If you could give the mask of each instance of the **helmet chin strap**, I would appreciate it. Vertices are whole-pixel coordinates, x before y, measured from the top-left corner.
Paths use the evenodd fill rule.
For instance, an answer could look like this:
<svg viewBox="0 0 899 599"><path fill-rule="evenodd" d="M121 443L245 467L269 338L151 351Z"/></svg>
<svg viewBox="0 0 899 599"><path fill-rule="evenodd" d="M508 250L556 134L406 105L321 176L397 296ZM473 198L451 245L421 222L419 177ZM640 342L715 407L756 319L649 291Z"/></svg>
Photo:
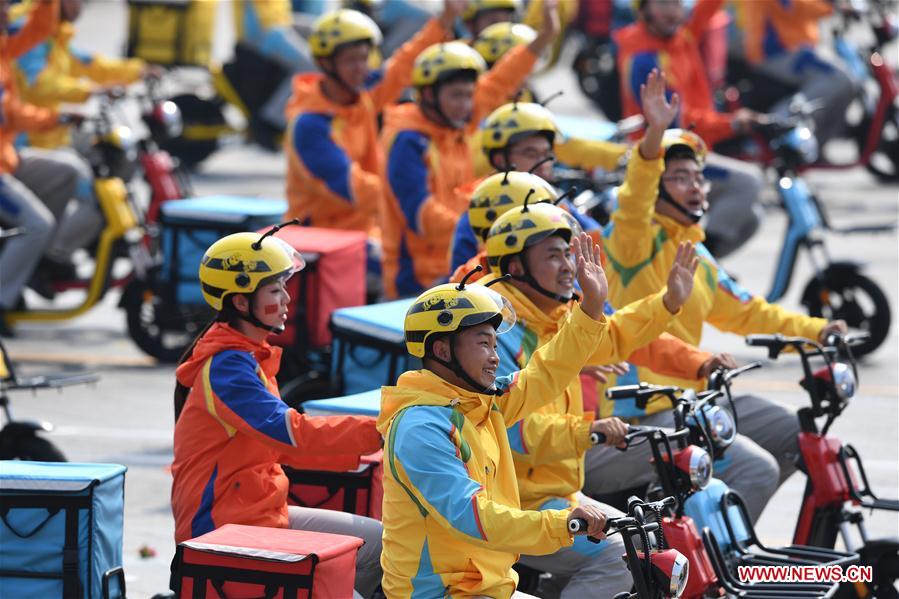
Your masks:
<svg viewBox="0 0 899 599"><path fill-rule="evenodd" d="M237 311L238 317L248 323L256 327L270 332L274 334L280 334L284 332L285 328L284 323L272 326L266 324L256 317L254 313L255 294L248 294L248 300L249 304L247 313L245 315L243 312Z"/></svg>
<svg viewBox="0 0 899 599"><path fill-rule="evenodd" d="M530 271L525 254L523 251L520 255L520 260L524 271L524 275L509 275L514 280L526 283L536 291L560 303L567 303L572 300L578 298L577 294L573 293L567 296L551 292L540 285Z"/></svg>
<svg viewBox="0 0 899 599"><path fill-rule="evenodd" d="M455 335L451 334L449 339L450 345L450 361L445 361L432 354L429 358L448 369L470 386L471 389L480 394L497 395L502 394L493 386L485 387L466 372L459 363L456 358L455 343Z"/></svg>
<svg viewBox="0 0 899 599"><path fill-rule="evenodd" d="M698 224L705 212L704 208L697 211L690 211L677 202L673 198L664 187L664 186L660 181L659 190L659 197L683 215L687 217L693 224Z"/></svg>

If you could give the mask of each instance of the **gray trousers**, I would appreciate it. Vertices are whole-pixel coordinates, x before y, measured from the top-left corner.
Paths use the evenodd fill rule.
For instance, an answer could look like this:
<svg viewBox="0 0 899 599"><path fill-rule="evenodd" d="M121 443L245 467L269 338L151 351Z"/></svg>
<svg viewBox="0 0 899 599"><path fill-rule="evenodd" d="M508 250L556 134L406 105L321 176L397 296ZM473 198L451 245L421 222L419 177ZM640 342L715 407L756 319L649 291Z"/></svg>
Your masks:
<svg viewBox="0 0 899 599"><path fill-rule="evenodd" d="M740 433L721 459L714 463L714 476L722 480L744 499L753 522L757 521L765 506L780 484L796 470L795 460L798 455L797 436L800 428L795 411L781 404L758 397L746 395L735 398ZM651 455L649 443L640 443L623 452L606 446L593 447L586 455L584 492L590 495L610 493L653 482L656 477L654 468L649 462ZM639 422L643 425L671 428L675 425L672 411L668 410L645 417Z"/></svg>
<svg viewBox="0 0 899 599"><path fill-rule="evenodd" d="M711 183L711 189L708 196L709 206L704 225L707 237L707 244L716 257L722 257L734 251L751 238L759 226L764 213L758 200L765 180L761 169L755 165L710 152L707 156L704 174Z"/></svg>
<svg viewBox="0 0 899 599"><path fill-rule="evenodd" d="M835 62L816 53L811 49L803 49L770 58L756 67L758 71L800 87L796 95L782 100L775 105L771 113L786 117L790 111L790 104L800 93L806 101L820 101L823 107L812 115L816 126L815 134L821 144L842 132L846 125L845 113L856 93L856 85L847 73Z"/></svg>
<svg viewBox="0 0 899 599"><path fill-rule="evenodd" d="M289 526L293 529L346 535L361 538L364 542L357 555L356 563L354 599L370 597L379 585L383 574L380 563L382 543L382 524L376 520L353 514L329 510L294 506L288 506Z"/></svg>
<svg viewBox="0 0 899 599"><path fill-rule="evenodd" d="M58 262L68 262L75 250L85 247L95 239L103 225L103 218L93 188L93 174L91 168L84 158L72 148L49 150L33 148L26 148L21 151L22 164L26 167L18 169L16 176L32 189L62 176L59 165L65 165L67 171L76 171L77 179L73 191L67 198L52 198L47 194L36 192L53 214L57 223L56 229L49 246L45 251L46 256Z"/></svg>
<svg viewBox="0 0 899 599"><path fill-rule="evenodd" d="M615 535L595 545L582 536L577 536L572 546L560 550L553 554L540 556L521 556L520 562L529 567L553 574L554 581L565 585L560 594L561 599L578 599L586 597L612 597L618 593L631 590L633 582L630 572L621 557L625 551L620 535ZM625 515L614 508L598 502L578 492L577 501L581 504L596 504L609 518L616 518ZM544 504L540 509L562 509L570 506L567 500L555 499Z"/></svg>
<svg viewBox="0 0 899 599"><path fill-rule="evenodd" d="M78 178L78 172L68 164L55 159L52 153L35 151L21 154L20 164L14 175L0 175L0 218L6 226L23 228L23 235L5 240L0 256L0 308L7 310L14 308L41 257L53 238L56 221L53 212L61 212L74 193Z"/></svg>

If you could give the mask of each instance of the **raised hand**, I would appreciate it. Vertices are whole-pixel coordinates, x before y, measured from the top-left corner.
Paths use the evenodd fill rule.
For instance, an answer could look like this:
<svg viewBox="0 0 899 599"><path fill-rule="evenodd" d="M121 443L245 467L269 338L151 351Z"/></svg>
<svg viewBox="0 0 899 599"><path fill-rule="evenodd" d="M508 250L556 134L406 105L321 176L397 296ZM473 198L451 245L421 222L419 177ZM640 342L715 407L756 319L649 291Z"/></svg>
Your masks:
<svg viewBox="0 0 899 599"><path fill-rule="evenodd" d="M644 117L648 126L659 128L664 131L678 114L680 99L678 95L674 93L669 103L666 97L666 79L664 73L660 73L657 69L653 69L648 76L646 82L640 87L641 102Z"/></svg>
<svg viewBox="0 0 899 599"><path fill-rule="evenodd" d="M444 5L443 10L439 18L441 25L451 34L457 18L461 16L468 4L470 0L444 0Z"/></svg>
<svg viewBox="0 0 899 599"><path fill-rule="evenodd" d="M583 293L583 298L581 302L581 307L593 320L599 320L603 313L604 304L608 293L608 283L601 262L600 248L593 241L587 233L582 233L572 239L572 248L574 252L577 267L576 274L578 282Z"/></svg>
<svg viewBox="0 0 899 599"><path fill-rule="evenodd" d="M542 21L536 38L528 46L532 53L539 56L555 39L559 34L561 30L561 26L558 8L558 0L543 0L543 4Z"/></svg>
<svg viewBox="0 0 899 599"><path fill-rule="evenodd" d="M689 297L693 288L694 275L700 261L696 256L695 246L689 242L682 242L678 247L675 259L670 269L667 284L667 290L663 298L663 302L670 313L675 314Z"/></svg>

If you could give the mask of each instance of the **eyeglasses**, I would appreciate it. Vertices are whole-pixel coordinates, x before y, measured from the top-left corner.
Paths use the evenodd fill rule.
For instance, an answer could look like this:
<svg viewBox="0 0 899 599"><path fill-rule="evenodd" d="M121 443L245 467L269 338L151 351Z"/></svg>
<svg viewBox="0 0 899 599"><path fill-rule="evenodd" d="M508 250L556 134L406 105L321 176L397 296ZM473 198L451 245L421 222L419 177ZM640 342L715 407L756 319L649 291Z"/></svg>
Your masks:
<svg viewBox="0 0 899 599"><path fill-rule="evenodd" d="M712 184L701 174L698 174L694 176L683 174L676 174L678 175L673 175L662 177L663 180L682 188L687 189L695 185L700 188L703 192L708 193Z"/></svg>

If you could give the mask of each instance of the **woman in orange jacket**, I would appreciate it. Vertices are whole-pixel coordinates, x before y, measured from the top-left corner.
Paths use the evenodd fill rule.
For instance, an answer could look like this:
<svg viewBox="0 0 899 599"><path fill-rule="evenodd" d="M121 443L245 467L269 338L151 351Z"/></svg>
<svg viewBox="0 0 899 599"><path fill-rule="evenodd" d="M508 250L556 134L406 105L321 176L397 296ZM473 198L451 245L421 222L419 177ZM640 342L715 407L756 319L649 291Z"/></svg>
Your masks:
<svg viewBox="0 0 899 599"><path fill-rule="evenodd" d="M281 462L300 468L352 469L359 466L360 455L377 451L382 443L373 418L361 417L308 417L287 406L280 398L275 376L279 368L281 350L265 341L269 335L284 330L290 298L285 287L286 280L303 266L302 258L285 243L271 235L274 229L264 235L245 233L232 234L211 245L202 259L199 274L205 300L217 311L217 317L186 354L176 371L174 448L172 506L176 522L175 542L184 541L215 529L227 523L320 531L361 537L365 542L358 555L355 587L358 595L368 597L380 582L381 525L377 521L357 515L287 505L288 480L280 466Z"/></svg>

